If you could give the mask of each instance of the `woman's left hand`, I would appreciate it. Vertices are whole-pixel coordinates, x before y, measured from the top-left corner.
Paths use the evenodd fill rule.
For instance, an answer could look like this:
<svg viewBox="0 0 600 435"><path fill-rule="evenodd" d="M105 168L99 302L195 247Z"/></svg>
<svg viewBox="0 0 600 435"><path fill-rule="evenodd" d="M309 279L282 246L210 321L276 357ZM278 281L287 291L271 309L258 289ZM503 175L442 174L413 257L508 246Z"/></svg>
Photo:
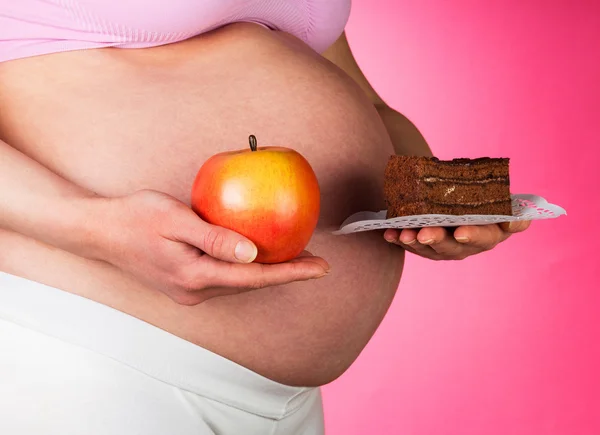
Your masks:
<svg viewBox="0 0 600 435"><path fill-rule="evenodd" d="M509 238L512 234L526 230L530 226L530 221L513 221L496 224L477 226L467 226L457 227L454 231L439 227L429 227L418 229L387 229L384 234L385 240L398 245L409 251L426 258L434 260L460 260L492 249L498 244Z"/></svg>

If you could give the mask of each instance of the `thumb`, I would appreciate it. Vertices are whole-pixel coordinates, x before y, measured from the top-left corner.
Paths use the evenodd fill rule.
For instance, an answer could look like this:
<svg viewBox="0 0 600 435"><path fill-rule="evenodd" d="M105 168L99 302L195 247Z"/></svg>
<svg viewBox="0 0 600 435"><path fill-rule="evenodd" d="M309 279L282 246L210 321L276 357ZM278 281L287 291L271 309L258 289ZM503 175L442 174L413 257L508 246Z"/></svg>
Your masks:
<svg viewBox="0 0 600 435"><path fill-rule="evenodd" d="M214 258L232 263L251 263L256 257L258 252L255 244L245 237L231 230L225 228L210 224L204 221L194 213L187 222L187 225L181 225L178 230L176 235L178 240L189 244L199 249L208 255Z"/></svg>

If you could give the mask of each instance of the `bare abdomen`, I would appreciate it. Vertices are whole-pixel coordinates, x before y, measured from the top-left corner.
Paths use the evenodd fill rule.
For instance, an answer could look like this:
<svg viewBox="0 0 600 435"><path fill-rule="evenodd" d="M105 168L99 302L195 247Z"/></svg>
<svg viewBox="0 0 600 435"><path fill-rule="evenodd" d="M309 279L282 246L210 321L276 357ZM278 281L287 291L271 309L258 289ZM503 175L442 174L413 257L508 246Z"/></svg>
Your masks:
<svg viewBox="0 0 600 435"><path fill-rule="evenodd" d="M262 145L294 147L308 159L317 174L322 192L321 221L308 249L328 260L333 270L327 278L213 299L195 307L178 306L160 293L147 288L108 265L92 262L37 243L16 234L0 233L0 245L11 248L0 269L93 299L135 316L218 353L275 380L291 384L322 384L341 374L365 346L389 306L400 277L403 259L401 250L384 242L379 232L334 238L329 231L355 210L383 208L382 187L384 166L393 150L385 129L370 102L346 75L294 39L250 24L240 24L179 44L138 51L106 50L58 54L0 64L0 83L6 91L0 95L0 137L64 177L102 195L115 196L146 188L164 191L189 204L191 184L201 163L214 153L246 147L247 135L254 134Z"/></svg>

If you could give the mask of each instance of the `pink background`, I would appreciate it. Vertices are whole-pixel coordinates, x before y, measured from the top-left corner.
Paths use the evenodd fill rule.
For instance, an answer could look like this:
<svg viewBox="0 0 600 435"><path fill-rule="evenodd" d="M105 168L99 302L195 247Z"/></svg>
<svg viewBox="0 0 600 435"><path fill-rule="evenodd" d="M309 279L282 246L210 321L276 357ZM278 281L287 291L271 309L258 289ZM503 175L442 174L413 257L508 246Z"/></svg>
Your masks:
<svg viewBox="0 0 600 435"><path fill-rule="evenodd" d="M399 1L355 0L347 36L365 74L389 103L415 121L439 157L510 156L513 193L537 193L566 208L569 216L536 223L528 232L514 237L491 252L460 262L433 262L409 255L399 292L380 330L352 368L341 378L324 389L328 435L522 435L599 435L600 431L600 281L598 276L600 241L595 220L600 217L597 190L600 186L600 1L437 0Z"/></svg>

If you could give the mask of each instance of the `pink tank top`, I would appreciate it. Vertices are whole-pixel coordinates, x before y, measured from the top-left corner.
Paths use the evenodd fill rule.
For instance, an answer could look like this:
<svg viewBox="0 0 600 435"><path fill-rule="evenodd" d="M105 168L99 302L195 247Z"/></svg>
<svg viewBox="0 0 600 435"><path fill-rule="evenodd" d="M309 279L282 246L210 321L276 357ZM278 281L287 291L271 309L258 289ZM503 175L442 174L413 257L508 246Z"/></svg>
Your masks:
<svg viewBox="0 0 600 435"><path fill-rule="evenodd" d="M0 0L0 62L38 55L65 51L105 47L140 48L162 45L183 40L234 22L246 21L260 23L272 29L284 31L298 37L318 52L322 52L340 36L349 17L351 0Z"/></svg>

